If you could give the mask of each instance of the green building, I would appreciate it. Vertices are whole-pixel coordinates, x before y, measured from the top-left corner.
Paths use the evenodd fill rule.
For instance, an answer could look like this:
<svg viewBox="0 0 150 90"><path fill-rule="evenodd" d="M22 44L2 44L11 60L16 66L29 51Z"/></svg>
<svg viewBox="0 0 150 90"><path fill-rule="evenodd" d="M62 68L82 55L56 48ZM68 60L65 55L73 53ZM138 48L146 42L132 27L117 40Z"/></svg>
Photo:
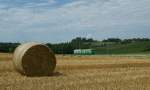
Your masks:
<svg viewBox="0 0 150 90"><path fill-rule="evenodd" d="M95 54L95 50L91 49L75 49L74 52L74 54L79 55L94 55Z"/></svg>

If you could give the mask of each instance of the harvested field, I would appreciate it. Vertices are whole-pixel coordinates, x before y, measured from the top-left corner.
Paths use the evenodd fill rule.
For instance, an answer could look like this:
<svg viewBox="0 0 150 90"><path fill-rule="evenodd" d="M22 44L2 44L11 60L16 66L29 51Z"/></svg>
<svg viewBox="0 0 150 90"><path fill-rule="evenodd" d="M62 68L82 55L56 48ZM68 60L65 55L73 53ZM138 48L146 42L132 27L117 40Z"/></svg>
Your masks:
<svg viewBox="0 0 150 90"><path fill-rule="evenodd" d="M127 56L129 55L115 56L109 56L105 55L101 56L75 56L67 55L63 56L61 55L57 55L57 66L55 72L53 76L37 77L29 77L21 75L14 70L13 68L12 59L12 55L10 54L0 54L0 90L150 90L150 56L148 55L133 55Z"/></svg>

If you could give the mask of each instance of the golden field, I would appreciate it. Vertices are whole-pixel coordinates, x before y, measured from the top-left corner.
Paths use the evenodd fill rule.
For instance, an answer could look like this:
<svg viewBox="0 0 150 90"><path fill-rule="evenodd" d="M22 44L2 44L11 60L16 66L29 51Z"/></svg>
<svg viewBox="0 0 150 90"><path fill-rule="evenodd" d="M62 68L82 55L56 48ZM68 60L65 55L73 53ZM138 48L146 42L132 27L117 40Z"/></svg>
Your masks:
<svg viewBox="0 0 150 90"><path fill-rule="evenodd" d="M13 67L12 58L13 54L7 54L1 53L0 56L0 90L150 90L150 55L123 55L121 56L117 55L111 56L105 55L85 56L81 56L61 55L56 55L57 59L57 67L53 76L37 77L28 77L20 74L15 71Z"/></svg>

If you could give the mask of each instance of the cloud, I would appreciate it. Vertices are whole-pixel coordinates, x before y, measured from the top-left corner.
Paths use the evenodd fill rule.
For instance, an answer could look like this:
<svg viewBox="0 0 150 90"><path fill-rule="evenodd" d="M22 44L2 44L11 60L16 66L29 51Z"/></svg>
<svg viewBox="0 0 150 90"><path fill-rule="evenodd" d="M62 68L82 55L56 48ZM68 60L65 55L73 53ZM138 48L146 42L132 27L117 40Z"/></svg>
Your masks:
<svg viewBox="0 0 150 90"><path fill-rule="evenodd" d="M56 3L56 0L48 0L49 5L50 4L52 4Z"/></svg>
<svg viewBox="0 0 150 90"><path fill-rule="evenodd" d="M150 33L149 29L150 27L150 16L149 18L150 12L150 1L148 0L92 0L79 0L67 2L63 3L63 0L62 1L54 0L25 0L27 1L14 0L14 3L9 4L6 0L0 0L1 3L3 3L2 5L0 4L0 40L3 41L37 41L54 42L58 42L66 40L69 40L74 37L79 36L91 36L97 39L102 39L110 37L119 37L123 38L136 37L145 37L143 36L150 37L146 34ZM20 37L22 38L17 38Z"/></svg>

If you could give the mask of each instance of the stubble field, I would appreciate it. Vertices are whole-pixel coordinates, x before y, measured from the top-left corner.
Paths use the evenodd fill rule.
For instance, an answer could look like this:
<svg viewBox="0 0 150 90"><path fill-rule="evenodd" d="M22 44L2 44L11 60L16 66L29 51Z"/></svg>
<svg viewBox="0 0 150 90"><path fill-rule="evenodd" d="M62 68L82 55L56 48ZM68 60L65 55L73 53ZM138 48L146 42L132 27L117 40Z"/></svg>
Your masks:
<svg viewBox="0 0 150 90"><path fill-rule="evenodd" d="M12 58L12 54L7 54L1 53L0 56L0 90L150 90L150 55L132 55L112 56L103 55L87 56L75 56L67 55L63 56L61 55L57 55L57 67L53 76L37 77L28 77L20 74L15 71L13 67Z"/></svg>

